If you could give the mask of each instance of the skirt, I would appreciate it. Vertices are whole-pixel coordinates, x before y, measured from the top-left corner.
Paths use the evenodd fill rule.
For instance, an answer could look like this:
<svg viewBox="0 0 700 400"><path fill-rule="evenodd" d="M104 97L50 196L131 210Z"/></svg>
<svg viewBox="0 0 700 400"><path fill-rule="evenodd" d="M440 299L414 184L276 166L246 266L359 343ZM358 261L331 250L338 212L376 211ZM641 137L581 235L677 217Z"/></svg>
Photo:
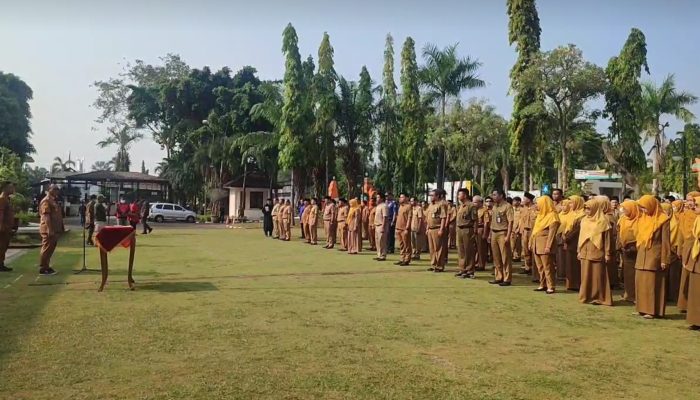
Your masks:
<svg viewBox="0 0 700 400"><path fill-rule="evenodd" d="M569 290L579 290L581 283L581 261L577 257L577 250L566 250L565 253L565 259L564 259L566 271L566 288Z"/></svg>
<svg viewBox="0 0 700 400"><path fill-rule="evenodd" d="M666 271L655 271L641 270L637 269L635 275L636 309L639 313L661 317L665 316L666 300Z"/></svg>
<svg viewBox="0 0 700 400"><path fill-rule="evenodd" d="M688 302L688 306L687 310L686 321L691 325L700 326L700 273L689 273L690 277L689 279Z"/></svg>
<svg viewBox="0 0 700 400"><path fill-rule="evenodd" d="M675 261L671 263L668 270L667 289L667 300L673 302L677 301L679 297L679 293L682 270L683 268L680 260L676 259Z"/></svg>
<svg viewBox="0 0 700 400"><path fill-rule="evenodd" d="M635 302L636 297L635 286L635 279L636 271L635 267L636 259L636 252L630 253L622 253L622 265L624 285L624 289L623 300L630 302Z"/></svg>
<svg viewBox="0 0 700 400"><path fill-rule="evenodd" d="M613 306L612 290L611 290L607 267L605 261L593 261L584 259L580 261L581 269L581 283L579 291L579 301L582 303L587 303Z"/></svg>
<svg viewBox="0 0 700 400"><path fill-rule="evenodd" d="M688 295L689 285L689 278L692 273L683 267L681 274L679 289L679 293L677 303L677 307L680 312L686 312L687 310Z"/></svg>

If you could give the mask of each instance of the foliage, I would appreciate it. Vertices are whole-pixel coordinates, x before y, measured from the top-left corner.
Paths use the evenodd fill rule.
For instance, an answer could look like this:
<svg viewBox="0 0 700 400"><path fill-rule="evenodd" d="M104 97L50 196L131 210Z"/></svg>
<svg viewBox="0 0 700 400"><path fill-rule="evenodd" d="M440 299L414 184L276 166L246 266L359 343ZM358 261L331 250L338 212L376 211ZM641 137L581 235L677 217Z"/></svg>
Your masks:
<svg viewBox="0 0 700 400"><path fill-rule="evenodd" d="M661 180L661 184L665 191L672 191L678 193L683 193L683 187L684 168L687 168L688 175L687 184L689 191L698 189L698 179L690 170L691 166L695 161L696 157L700 156L700 125L696 124L686 124L683 131L678 132L678 137L669 143L664 160L663 174ZM687 140L686 144L685 155L683 152L683 140ZM687 165L682 164L686 161Z"/></svg>
<svg viewBox="0 0 700 400"><path fill-rule="evenodd" d="M8 149L18 155L20 159L24 159L35 150L30 141L31 129L30 122L31 114L29 102L33 97L33 93L30 87L17 76L0 72L0 146Z"/></svg>
<svg viewBox="0 0 700 400"><path fill-rule="evenodd" d="M120 127L110 127L107 129L109 133L108 137L98 142L97 145L104 148L114 145L116 145L118 149L116 154L113 159L112 159L115 171L130 171L131 161L129 154L129 151L133 143L139 140L144 136L141 133L137 132L127 124L125 124Z"/></svg>
<svg viewBox="0 0 700 400"><path fill-rule="evenodd" d="M334 127L337 102L335 91L337 78L333 59L334 51L327 33L324 33L318 52L318 71L313 79L313 100L315 112L314 132L315 136L314 141L318 146L319 151L315 159L322 164L317 167L318 171L323 171L324 179L324 186L328 184L333 173L333 167L335 163L335 152Z"/></svg>
<svg viewBox="0 0 700 400"><path fill-rule="evenodd" d="M384 60L382 84L378 89L380 93L380 97L377 107L377 117L378 143L377 150L379 157L378 171L375 182L377 187L392 191L396 183L396 178L399 167L397 160L399 136L399 117L397 87L394 76L394 41L391 34L387 34L385 41Z"/></svg>
<svg viewBox="0 0 700 400"><path fill-rule="evenodd" d="M64 161L61 157L57 156L54 159L54 161L51 167L51 172L58 172L75 171L76 162L71 159L70 154L68 159Z"/></svg>
<svg viewBox="0 0 700 400"><path fill-rule="evenodd" d="M542 94L536 88L524 85L521 80L523 74L528 70L539 53L541 28L535 0L507 0L507 5L509 20L509 29L508 38L511 45L515 44L518 57L510 72L511 84L511 91L514 96L514 102L513 113L510 125L511 148L514 154L519 154L522 160L522 172L523 188L527 189L530 185L530 175L529 166L530 156L533 152L535 141L541 127Z"/></svg>
<svg viewBox="0 0 700 400"><path fill-rule="evenodd" d="M94 171L113 171L114 167L114 162L113 160L109 160L107 161L97 161L91 166L91 170Z"/></svg>
<svg viewBox="0 0 700 400"><path fill-rule="evenodd" d="M611 124L608 131L607 140L604 144L605 155L612 169L622 174L627 185L634 187L637 183L635 176L645 169L646 163L639 136L642 129L643 110L642 91L639 81L642 70L649 72L646 55L646 40L644 35L640 30L633 28L619 55L610 59L607 66L606 73L608 84L605 94L606 104L603 115L610 119Z"/></svg>
<svg viewBox="0 0 700 400"><path fill-rule="evenodd" d="M421 73L416 60L415 43L412 38L408 37L404 44L401 55L401 77L402 95L400 101L399 108L401 115L401 135L397 138L398 145L396 157L397 163L397 173L398 190L411 193L419 187L426 179L420 167L425 163L420 162L426 156L424 152L426 130L424 110L420 95Z"/></svg>

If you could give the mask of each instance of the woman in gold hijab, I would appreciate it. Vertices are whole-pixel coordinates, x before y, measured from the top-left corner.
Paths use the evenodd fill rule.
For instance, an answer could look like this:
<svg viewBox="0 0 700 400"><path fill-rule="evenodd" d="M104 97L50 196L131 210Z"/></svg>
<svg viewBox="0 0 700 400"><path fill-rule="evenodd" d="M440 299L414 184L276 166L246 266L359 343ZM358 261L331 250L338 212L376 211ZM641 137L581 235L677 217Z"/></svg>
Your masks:
<svg viewBox="0 0 700 400"><path fill-rule="evenodd" d="M650 195L644 195L638 201L640 214L636 236L637 248L637 257L635 265L636 271L635 278L636 306L637 312L645 318L650 319L664 316L666 304L666 271L671 261L671 247L670 218L664 213L658 200Z"/></svg>
<svg viewBox="0 0 700 400"><path fill-rule="evenodd" d="M691 231L692 239L692 244L687 263L684 263L684 269L688 274L687 311L686 321L690 324L690 329L696 330L700 329L700 218L696 218ZM700 214L700 207L696 207L694 211L696 214ZM700 197L696 197L695 202L700 201Z"/></svg>
<svg viewBox="0 0 700 400"><path fill-rule="evenodd" d="M565 254L563 236L563 232L566 227L564 224L570 221L570 199L564 199L554 208L558 210L561 224L560 225L555 238L556 248L555 268L556 272L556 279L560 280L564 280L566 276L565 258Z"/></svg>
<svg viewBox="0 0 700 400"><path fill-rule="evenodd" d="M546 291L547 295L555 293L555 282L556 278L552 259L556 244L555 239L560 223L558 214L555 209L553 200L548 196L544 196L537 199L537 215L533 229L530 243L530 247L535 259L535 263L539 272L539 286L535 291Z"/></svg>
<svg viewBox="0 0 700 400"><path fill-rule="evenodd" d="M613 209L610 197L603 195L595 197L602 202L601 210L608 220L611 227L611 240L614 248L617 240L617 229L616 210ZM619 262L616 251L614 250L612 258L606 265L611 288L615 289L619 287Z"/></svg>
<svg viewBox="0 0 700 400"><path fill-rule="evenodd" d="M624 292L621 298L628 302L635 303L635 267L637 251L636 246L636 234L639 211L637 203L631 200L626 200L621 205L622 215L618 221L618 231L617 248L622 256L622 265L624 285Z"/></svg>
<svg viewBox="0 0 700 400"><path fill-rule="evenodd" d="M349 203L350 207L346 221L348 232L347 250L348 254L358 254L362 224L361 219L362 215L361 214L359 202L357 199L351 199Z"/></svg>
<svg viewBox="0 0 700 400"><path fill-rule="evenodd" d="M683 200L675 200L670 204L666 203L662 204L663 211L670 217L671 251L671 262L668 269L667 286L667 301L676 302L678 298L680 285L682 266L681 259L682 255L683 237L681 230L681 221L680 217L683 211Z"/></svg>
<svg viewBox="0 0 700 400"><path fill-rule="evenodd" d="M687 299L690 273L693 260L690 258L692 249L696 240L693 233L694 224L697 217L696 212L700 211L696 204L700 201L700 197L694 198L690 196L696 193L700 196L700 192L692 192L687 195L686 201L683 207L683 211L679 216L679 222L681 234L683 242L681 249L682 268L677 303L678 310L684 314L687 310Z"/></svg>
<svg viewBox="0 0 700 400"><path fill-rule="evenodd" d="M567 290L578 291L581 283L581 266L577 254L581 220L585 216L584 211L584 201L582 197L574 195L569 197L569 212L566 216L566 225L562 232L562 239L564 251L564 264Z"/></svg>
<svg viewBox="0 0 700 400"><path fill-rule="evenodd" d="M613 302L611 289L606 264L610 262L613 254L612 237L612 231L609 220L603 211L604 201L597 198L585 202L584 209L586 216L581 219L579 238L577 247L578 251L578 258L581 263L581 283L579 293L579 302L612 306Z"/></svg>

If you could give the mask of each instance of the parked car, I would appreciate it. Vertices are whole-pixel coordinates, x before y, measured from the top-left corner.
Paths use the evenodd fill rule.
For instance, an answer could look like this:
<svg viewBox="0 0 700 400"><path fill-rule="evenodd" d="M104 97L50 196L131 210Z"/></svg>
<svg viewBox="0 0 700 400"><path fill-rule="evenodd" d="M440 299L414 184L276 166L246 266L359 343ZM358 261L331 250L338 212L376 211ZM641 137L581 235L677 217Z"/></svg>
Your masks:
<svg viewBox="0 0 700 400"><path fill-rule="evenodd" d="M151 205L149 219L159 223L167 220L170 221L185 221L193 224L196 220L196 213L176 204L168 203L154 203Z"/></svg>

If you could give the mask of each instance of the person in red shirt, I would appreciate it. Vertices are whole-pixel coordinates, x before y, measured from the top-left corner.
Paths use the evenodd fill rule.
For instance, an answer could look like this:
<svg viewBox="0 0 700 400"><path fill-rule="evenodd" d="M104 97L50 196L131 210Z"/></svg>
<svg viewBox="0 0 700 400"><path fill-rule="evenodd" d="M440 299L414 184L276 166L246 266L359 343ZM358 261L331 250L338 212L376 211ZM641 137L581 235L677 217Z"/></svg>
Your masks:
<svg viewBox="0 0 700 400"><path fill-rule="evenodd" d="M123 197L117 205L115 215L117 219L120 226L126 226L130 210L130 206Z"/></svg>
<svg viewBox="0 0 700 400"><path fill-rule="evenodd" d="M131 203L129 207L128 218L130 224L135 230L140 221L140 207L139 203L137 199L134 199L132 203Z"/></svg>

